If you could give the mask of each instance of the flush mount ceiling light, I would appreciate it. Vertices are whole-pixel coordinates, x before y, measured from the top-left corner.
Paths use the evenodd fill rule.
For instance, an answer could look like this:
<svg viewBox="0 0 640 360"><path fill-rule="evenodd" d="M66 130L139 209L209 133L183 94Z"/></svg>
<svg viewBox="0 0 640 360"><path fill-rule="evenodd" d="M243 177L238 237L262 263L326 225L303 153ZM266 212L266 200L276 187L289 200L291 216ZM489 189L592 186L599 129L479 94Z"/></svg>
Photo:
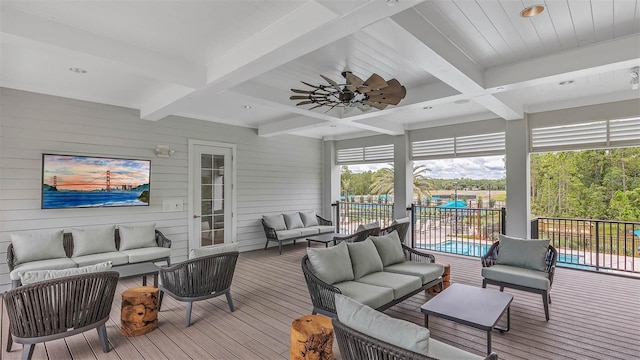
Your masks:
<svg viewBox="0 0 640 360"><path fill-rule="evenodd" d="M362 111L369 111L372 107L381 110L390 105L397 105L406 95L406 88L400 84L398 80L394 79L386 81L380 76L374 73L366 81L361 79L349 71L345 71L341 73L345 80L345 84L340 84L322 75L320 75L329 85L320 84L316 86L303 81L300 82L314 89L308 90L291 89L291 91L299 95L292 95L289 100L304 100L297 103L296 106L307 105L313 105L309 110L324 106L330 107L329 111L336 107L346 110L356 107Z"/></svg>
<svg viewBox="0 0 640 360"><path fill-rule="evenodd" d="M252 107L251 105L244 105L243 108L248 110L249 109L253 108Z"/></svg>
<svg viewBox="0 0 640 360"><path fill-rule="evenodd" d="M635 90L639 89L640 81L640 67L637 66L630 69L630 73L631 79L630 83L633 90Z"/></svg>
<svg viewBox="0 0 640 360"><path fill-rule="evenodd" d="M521 11L520 16L525 18L537 16L545 10L545 6L543 5L534 5L529 7L528 7Z"/></svg>
<svg viewBox="0 0 640 360"><path fill-rule="evenodd" d="M565 80L567 81L563 81L559 83L559 85L564 86L569 85L574 83L574 80Z"/></svg>
<svg viewBox="0 0 640 360"><path fill-rule="evenodd" d="M84 69L75 67L71 67L70 69L69 67L69 71L76 73L84 74L88 72Z"/></svg>

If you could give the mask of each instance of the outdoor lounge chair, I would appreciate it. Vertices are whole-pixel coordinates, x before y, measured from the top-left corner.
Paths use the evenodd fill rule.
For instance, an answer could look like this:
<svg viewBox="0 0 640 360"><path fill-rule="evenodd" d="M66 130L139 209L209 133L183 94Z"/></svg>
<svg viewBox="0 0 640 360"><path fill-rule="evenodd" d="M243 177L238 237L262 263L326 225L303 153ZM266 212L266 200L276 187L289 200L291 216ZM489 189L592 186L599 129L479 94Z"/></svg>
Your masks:
<svg viewBox="0 0 640 360"><path fill-rule="evenodd" d="M548 240L534 240L516 239L500 235L500 240L495 242L486 254L481 259L482 263L483 289L488 283L499 286L501 292L506 287L541 294L543 302L546 320L549 321L549 306L551 302L550 293L553 280L557 257L557 251L552 245L548 244Z"/></svg>
<svg viewBox="0 0 640 360"><path fill-rule="evenodd" d="M380 235L385 235L389 234L395 230L397 232L400 239L401 243L405 244L405 239L410 225L409 221L398 222L394 221L391 225L387 227L380 230Z"/></svg>
<svg viewBox="0 0 640 360"><path fill-rule="evenodd" d="M370 228L366 228L350 235L345 237L335 237L334 239L338 241L355 242L360 242L366 240L370 236L378 236L380 233L380 227L374 227Z"/></svg>
<svg viewBox="0 0 640 360"><path fill-rule="evenodd" d="M23 344L22 360L30 359L37 343L47 342L77 334L96 328L102 348L105 353L109 351L109 346L105 324L109 317L119 276L116 271L105 271L64 277L38 282L7 291L4 296L9 322L9 336L7 344L7 351L11 351L13 341Z"/></svg>

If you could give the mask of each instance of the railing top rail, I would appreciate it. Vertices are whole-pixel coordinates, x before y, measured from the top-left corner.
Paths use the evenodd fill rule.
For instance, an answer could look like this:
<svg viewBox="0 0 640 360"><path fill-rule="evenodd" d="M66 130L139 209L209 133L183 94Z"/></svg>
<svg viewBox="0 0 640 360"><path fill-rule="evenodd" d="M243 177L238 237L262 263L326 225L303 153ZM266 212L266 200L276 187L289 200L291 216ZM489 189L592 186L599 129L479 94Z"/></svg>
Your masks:
<svg viewBox="0 0 640 360"><path fill-rule="evenodd" d="M557 217L537 217L532 219L532 221L541 220L557 220L570 221L583 222L606 223L628 224L632 224L640 226L640 222L625 221L615 220L591 219L568 218Z"/></svg>

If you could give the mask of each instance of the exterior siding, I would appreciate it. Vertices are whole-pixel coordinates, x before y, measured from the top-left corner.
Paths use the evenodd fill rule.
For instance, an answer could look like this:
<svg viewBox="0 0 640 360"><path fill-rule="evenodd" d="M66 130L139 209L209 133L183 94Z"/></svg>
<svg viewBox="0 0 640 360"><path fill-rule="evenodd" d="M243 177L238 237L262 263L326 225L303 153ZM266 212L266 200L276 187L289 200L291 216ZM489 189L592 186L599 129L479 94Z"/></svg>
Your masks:
<svg viewBox="0 0 640 360"><path fill-rule="evenodd" d="M173 241L172 262L185 260L188 253L188 139L236 144L236 235L242 252L263 247L266 240L260 222L261 215L302 210L317 210L320 214L322 207L322 140L287 135L267 138L258 137L255 129L234 126L180 117L168 117L156 122L140 120L138 110L1 88L0 102L0 291L8 289L9 279L6 261L6 249L10 242L10 233L41 229L54 229L115 224L136 224L153 223ZM114 157L151 160L151 195L149 207L40 210L41 194L41 153L51 153ZM164 198L182 198L185 206L183 212L162 212L161 205ZM156 157L153 151L157 144L168 145L177 152L169 158Z"/></svg>

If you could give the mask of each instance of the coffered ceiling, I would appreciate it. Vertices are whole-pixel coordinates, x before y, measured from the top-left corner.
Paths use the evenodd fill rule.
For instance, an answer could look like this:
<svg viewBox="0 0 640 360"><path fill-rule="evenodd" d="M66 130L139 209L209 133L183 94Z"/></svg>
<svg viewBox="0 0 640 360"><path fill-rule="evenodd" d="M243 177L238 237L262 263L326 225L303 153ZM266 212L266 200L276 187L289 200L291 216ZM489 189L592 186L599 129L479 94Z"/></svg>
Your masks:
<svg viewBox="0 0 640 360"><path fill-rule="evenodd" d="M519 119L523 114L592 104L640 98L640 90L631 89L631 67L640 66L640 3L635 0L480 0L384 1L345 0L245 1L0 1L1 86L139 109L142 119L157 121L171 114L255 128L260 136L291 134L329 139L339 139L375 134L402 134L405 130L494 118ZM374 72L386 79L397 78L407 89L407 96L399 105L380 110L339 109L296 107L290 88L306 89L299 81L326 85L320 74L344 84L341 72L348 69L364 80ZM535 18L520 17L520 11L541 2L547 9ZM86 73L73 73L69 68L82 68Z"/></svg>

